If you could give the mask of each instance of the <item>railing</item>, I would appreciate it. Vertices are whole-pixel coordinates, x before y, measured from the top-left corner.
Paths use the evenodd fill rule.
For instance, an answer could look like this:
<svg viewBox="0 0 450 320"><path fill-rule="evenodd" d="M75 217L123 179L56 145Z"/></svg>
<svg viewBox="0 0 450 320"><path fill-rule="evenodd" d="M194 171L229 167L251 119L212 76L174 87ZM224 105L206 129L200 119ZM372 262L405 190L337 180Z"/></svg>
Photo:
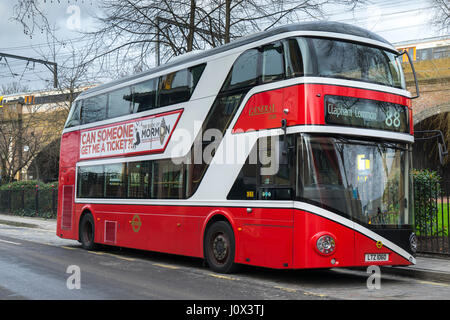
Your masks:
<svg viewBox="0 0 450 320"><path fill-rule="evenodd" d="M0 190L0 213L5 213L24 216L30 216L48 218L56 218L57 214L57 209L58 191L56 187L41 189L37 185L36 188L31 189L27 188L23 188L20 190Z"/></svg>
<svg viewBox="0 0 450 320"><path fill-rule="evenodd" d="M429 180L425 182L423 181L414 184L415 188L414 197L414 209L416 233L418 237L418 252L425 253L443 254L450 255L450 238L449 234L450 208L450 181L443 182L441 181Z"/></svg>

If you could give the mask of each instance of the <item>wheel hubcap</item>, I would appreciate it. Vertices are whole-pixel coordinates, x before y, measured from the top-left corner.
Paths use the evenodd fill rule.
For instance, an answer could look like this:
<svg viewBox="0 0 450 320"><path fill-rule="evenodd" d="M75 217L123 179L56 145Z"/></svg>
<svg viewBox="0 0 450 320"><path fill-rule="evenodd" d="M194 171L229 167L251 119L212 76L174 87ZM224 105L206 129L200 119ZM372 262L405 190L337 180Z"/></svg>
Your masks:
<svg viewBox="0 0 450 320"><path fill-rule="evenodd" d="M214 238L213 243L213 248L214 258L219 262L224 262L226 259L228 255L229 244L226 238L223 234L219 234Z"/></svg>

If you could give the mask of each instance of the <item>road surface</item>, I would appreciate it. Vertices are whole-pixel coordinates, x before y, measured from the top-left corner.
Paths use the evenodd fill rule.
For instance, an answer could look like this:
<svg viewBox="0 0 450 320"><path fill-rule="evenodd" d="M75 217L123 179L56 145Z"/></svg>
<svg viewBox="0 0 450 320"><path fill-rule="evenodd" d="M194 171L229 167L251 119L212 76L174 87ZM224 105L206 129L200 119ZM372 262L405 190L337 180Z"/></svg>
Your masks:
<svg viewBox="0 0 450 320"><path fill-rule="evenodd" d="M141 300L285 300L309 300L362 299L366 300L419 299L441 300L450 298L450 284L425 281L382 274L378 287L368 285L369 274L363 270L338 269L324 270L273 270L262 268L243 266L239 273L228 275L216 274L203 265L202 259L105 246L95 251L85 251L77 241L58 239L51 227L43 228L38 226L13 224L0 220L0 299L89 300Z"/></svg>

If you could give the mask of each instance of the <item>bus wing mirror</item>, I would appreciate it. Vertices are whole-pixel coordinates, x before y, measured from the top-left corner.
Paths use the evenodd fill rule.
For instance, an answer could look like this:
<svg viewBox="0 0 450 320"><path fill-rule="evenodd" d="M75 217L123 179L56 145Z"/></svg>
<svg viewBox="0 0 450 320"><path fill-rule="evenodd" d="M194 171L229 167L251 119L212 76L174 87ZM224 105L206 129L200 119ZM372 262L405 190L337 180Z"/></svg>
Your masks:
<svg viewBox="0 0 450 320"><path fill-rule="evenodd" d="M398 58L399 57L406 54L406 55L408 58L414 78L416 90L416 95L412 97L411 98L411 99L415 99L419 97L420 96L418 82L414 66L411 58L408 51L406 50L404 50L398 54Z"/></svg>

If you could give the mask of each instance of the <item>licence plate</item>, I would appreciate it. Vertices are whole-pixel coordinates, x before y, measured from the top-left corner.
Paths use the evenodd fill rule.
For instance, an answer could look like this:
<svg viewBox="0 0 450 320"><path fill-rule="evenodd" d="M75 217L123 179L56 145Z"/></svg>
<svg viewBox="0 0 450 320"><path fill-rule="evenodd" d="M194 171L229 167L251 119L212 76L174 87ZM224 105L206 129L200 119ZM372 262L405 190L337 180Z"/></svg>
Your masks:
<svg viewBox="0 0 450 320"><path fill-rule="evenodd" d="M366 253L365 256L365 262L370 262L389 261L389 254L387 253L375 253L377 254Z"/></svg>

